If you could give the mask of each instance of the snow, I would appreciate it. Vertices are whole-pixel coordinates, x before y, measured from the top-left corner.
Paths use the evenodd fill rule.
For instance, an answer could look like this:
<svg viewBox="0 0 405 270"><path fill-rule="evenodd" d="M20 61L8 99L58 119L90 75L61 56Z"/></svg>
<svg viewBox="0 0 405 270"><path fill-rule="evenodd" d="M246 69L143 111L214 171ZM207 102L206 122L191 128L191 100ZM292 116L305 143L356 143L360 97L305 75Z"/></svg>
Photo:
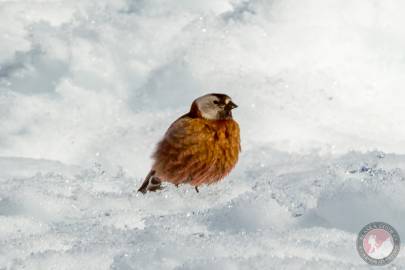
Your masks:
<svg viewBox="0 0 405 270"><path fill-rule="evenodd" d="M405 240L405 134L404 115L405 55L404 2L399 0L372 1L310 0L295 1L227 0L206 1L74 0L68 1L27 0L0 2L0 269L371 269L357 254L355 242L358 233L364 225L374 221L385 221L394 227ZM189 186L167 186L163 191L143 196L135 192L149 169L153 147L171 122L186 111L193 99L208 92L225 92L239 105L234 115L241 127L243 151L236 169L223 181L215 185L201 188L198 194ZM395 261L382 269L405 269L405 254L401 251Z"/></svg>
<svg viewBox="0 0 405 270"><path fill-rule="evenodd" d="M404 239L405 206L404 200L405 186L405 156L391 154L383 156L381 152L371 152L363 154L353 152L337 157L320 157L316 154L303 156L291 155L265 147L245 152L240 166L228 179L213 186L201 188L200 193L187 186L178 187L168 186L161 192L144 196L135 192L137 181L121 172L110 174L97 164L92 168L61 167L53 162L36 160L1 159L1 171L7 171L6 163L22 164L19 170L32 170L36 163L39 172L43 168L53 168L48 172L44 171L28 177L1 178L0 223L1 257L0 262L1 267L33 269L249 269L368 269L367 264L358 256L355 245L357 234L364 225L375 220L383 220L393 225ZM402 252L387 269L403 269L405 257Z"/></svg>

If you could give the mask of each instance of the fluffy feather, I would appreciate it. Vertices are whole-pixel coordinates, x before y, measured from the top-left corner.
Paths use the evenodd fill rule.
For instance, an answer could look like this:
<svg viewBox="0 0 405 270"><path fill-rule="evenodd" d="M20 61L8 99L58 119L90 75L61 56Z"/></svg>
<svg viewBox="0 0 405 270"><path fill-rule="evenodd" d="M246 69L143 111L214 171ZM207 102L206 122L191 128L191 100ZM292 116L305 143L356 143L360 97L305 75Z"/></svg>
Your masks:
<svg viewBox="0 0 405 270"><path fill-rule="evenodd" d="M229 96L222 94L209 94L198 98L193 102L189 112L178 119L172 124L166 132L162 140L159 142L153 155L155 161L149 173L138 191L142 192L159 190L162 181L166 181L177 185L185 183L195 186L198 192L198 186L205 184L210 184L218 181L225 177L234 167L238 160L238 156L241 149L240 144L240 136L239 125L232 118L232 110L238 106L232 102Z"/></svg>
<svg viewBox="0 0 405 270"><path fill-rule="evenodd" d="M237 162L240 148L239 126L233 119L221 120L208 120L200 118L192 118L188 116L184 116L173 123L166 133L163 139L158 145L153 157L156 161L151 169L156 171L156 176L174 184L188 183L195 186L203 184L210 184L219 180L226 176L233 168Z"/></svg>

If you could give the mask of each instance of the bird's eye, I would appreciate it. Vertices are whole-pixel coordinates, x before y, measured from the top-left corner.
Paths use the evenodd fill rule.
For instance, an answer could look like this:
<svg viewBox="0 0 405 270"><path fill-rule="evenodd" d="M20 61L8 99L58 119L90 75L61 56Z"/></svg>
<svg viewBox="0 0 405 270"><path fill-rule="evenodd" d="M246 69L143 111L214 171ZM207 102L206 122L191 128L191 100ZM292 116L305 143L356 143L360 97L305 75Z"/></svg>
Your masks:
<svg viewBox="0 0 405 270"><path fill-rule="evenodd" d="M221 104L220 103L218 100L214 100L213 103L217 105Z"/></svg>

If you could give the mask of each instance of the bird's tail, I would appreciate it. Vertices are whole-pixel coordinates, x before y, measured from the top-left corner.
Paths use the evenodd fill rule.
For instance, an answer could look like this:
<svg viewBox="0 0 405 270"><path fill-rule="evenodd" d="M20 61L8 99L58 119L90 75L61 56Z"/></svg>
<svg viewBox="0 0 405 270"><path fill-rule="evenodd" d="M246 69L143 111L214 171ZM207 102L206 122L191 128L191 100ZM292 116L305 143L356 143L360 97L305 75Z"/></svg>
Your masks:
<svg viewBox="0 0 405 270"><path fill-rule="evenodd" d="M153 170L151 170L146 177L143 183L139 189L138 188L138 192L140 192L144 194L148 191L155 191L161 189L161 183L162 181L156 176L155 175L155 171Z"/></svg>

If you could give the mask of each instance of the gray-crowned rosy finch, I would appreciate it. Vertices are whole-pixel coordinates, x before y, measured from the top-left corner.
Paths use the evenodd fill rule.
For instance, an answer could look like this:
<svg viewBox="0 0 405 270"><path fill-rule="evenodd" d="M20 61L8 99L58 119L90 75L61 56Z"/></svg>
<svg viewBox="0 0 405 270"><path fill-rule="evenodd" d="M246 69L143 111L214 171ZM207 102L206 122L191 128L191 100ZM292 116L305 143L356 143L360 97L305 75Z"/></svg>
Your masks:
<svg viewBox="0 0 405 270"><path fill-rule="evenodd" d="M154 162L152 167L138 191L144 193L148 191L154 191L161 188L162 181L170 182L176 185L187 183L195 187L198 193L198 186L205 184L210 184L218 181L225 177L234 167L238 160L238 156L241 149L240 144L240 135L239 126L232 116L232 110L238 106L227 95L212 93L200 97L193 101L190 111L176 120L168 129L163 138L158 144L153 156Z"/></svg>

